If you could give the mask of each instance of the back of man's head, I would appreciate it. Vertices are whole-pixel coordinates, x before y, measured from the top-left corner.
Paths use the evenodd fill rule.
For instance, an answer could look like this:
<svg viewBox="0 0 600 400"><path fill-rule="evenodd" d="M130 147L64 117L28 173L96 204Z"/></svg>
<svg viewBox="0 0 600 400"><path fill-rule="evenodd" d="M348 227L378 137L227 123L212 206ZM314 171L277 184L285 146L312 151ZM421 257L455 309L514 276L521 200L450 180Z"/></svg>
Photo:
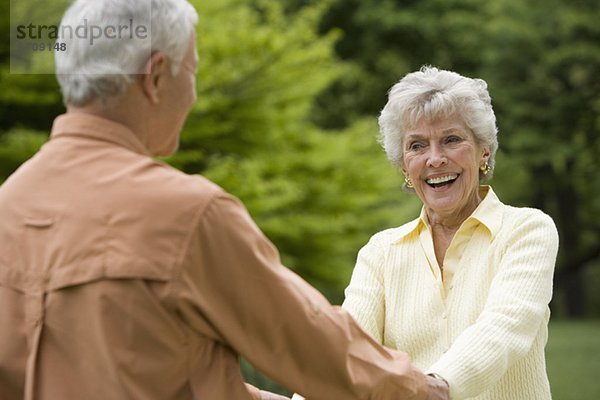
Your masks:
<svg viewBox="0 0 600 400"><path fill-rule="evenodd" d="M59 41L66 43L66 52L56 52L55 60L57 77L63 96L64 105L83 106L93 101L106 101L117 97L122 94L131 83L134 75L142 73L147 60L154 52L163 52L171 61L171 73L176 74L188 46L191 34L198 19L198 15L192 5L186 0L75 0L63 17L59 30Z"/></svg>

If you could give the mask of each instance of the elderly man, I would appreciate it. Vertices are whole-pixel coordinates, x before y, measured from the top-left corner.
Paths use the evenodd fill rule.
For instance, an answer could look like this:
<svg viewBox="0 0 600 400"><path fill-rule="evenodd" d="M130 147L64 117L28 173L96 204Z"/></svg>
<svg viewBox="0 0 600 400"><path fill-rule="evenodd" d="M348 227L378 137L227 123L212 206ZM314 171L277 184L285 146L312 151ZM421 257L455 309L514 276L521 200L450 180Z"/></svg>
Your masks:
<svg viewBox="0 0 600 400"><path fill-rule="evenodd" d="M56 66L67 112L55 120L49 142L5 182L0 189L0 390L2 400L24 399L165 399L232 400L282 398L245 384L240 374L238 358L242 356L271 378L312 399L344 400L363 399L447 399L446 383L414 369L404 353L385 349L375 343L344 311L330 305L319 293L281 264L276 250L255 225L240 202L203 177L186 175L151 157L171 154L177 149L179 132L195 99L195 75L198 62L194 31L196 11L184 0L77 0L64 15L61 26L117 27L135 24L149 10L148 30L135 28L140 39L147 33L151 41L135 41L110 28L98 30L93 43L61 31L68 51L57 53Z"/></svg>

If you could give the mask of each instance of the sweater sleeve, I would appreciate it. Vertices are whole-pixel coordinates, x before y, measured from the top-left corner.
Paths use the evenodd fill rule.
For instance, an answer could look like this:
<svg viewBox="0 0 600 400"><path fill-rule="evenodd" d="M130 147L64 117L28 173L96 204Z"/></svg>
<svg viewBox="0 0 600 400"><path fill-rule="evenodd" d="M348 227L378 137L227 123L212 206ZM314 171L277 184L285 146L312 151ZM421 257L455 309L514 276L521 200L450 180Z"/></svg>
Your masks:
<svg viewBox="0 0 600 400"><path fill-rule="evenodd" d="M345 299L342 307L348 311L355 319L361 327L369 333L378 343L383 343L383 332L385 313L385 308L383 278L383 267L384 251L377 243L377 234L359 251L356 263L350 283L345 292Z"/></svg>
<svg viewBox="0 0 600 400"><path fill-rule="evenodd" d="M554 267L558 248L558 235L552 219L538 210L532 211L518 219L507 237L499 237L495 240L505 240L506 244L496 275L492 282L484 308L476 322L462 333L455 341L450 348L427 372L440 374L449 382L452 398L468 398L479 394L498 381L513 363L528 353L548 311L548 305L551 299Z"/></svg>

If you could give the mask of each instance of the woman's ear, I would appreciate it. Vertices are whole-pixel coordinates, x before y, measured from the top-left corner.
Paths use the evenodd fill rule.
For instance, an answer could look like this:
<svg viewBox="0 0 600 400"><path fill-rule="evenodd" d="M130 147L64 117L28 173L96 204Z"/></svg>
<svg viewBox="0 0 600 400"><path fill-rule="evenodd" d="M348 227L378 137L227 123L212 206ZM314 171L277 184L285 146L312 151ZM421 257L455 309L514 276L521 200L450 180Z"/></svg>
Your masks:
<svg viewBox="0 0 600 400"><path fill-rule="evenodd" d="M491 155L489 148L484 148L483 150L482 157L482 161L487 162L489 159Z"/></svg>
<svg viewBox="0 0 600 400"><path fill-rule="evenodd" d="M156 52L149 58L144 67L144 74L142 79L143 92L152 104L158 104L160 100L160 85L164 76L165 72L168 72L167 58L165 54L161 52Z"/></svg>

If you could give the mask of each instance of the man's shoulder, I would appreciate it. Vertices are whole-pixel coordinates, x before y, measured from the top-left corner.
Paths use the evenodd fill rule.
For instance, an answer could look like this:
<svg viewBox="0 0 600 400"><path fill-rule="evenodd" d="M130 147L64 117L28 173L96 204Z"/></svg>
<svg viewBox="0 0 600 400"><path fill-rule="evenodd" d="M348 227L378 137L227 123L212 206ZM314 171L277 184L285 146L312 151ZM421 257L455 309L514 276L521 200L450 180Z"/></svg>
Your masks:
<svg viewBox="0 0 600 400"><path fill-rule="evenodd" d="M137 157L128 163L110 164L106 169L99 169L99 175L91 178L89 183L95 196L95 205L92 212L112 215L118 213L129 216L140 223L148 222L157 227L162 223L166 225L177 223L186 225L190 223L212 203L217 199L227 195L221 187L203 176L187 174L161 161L146 157Z"/></svg>
<svg viewBox="0 0 600 400"><path fill-rule="evenodd" d="M148 183L157 190L154 191L158 198L162 198L176 202L196 202L199 200L207 200L216 196L226 193L220 186L203 176L198 174L188 174L162 162L153 160L149 166L139 175L147 175Z"/></svg>

